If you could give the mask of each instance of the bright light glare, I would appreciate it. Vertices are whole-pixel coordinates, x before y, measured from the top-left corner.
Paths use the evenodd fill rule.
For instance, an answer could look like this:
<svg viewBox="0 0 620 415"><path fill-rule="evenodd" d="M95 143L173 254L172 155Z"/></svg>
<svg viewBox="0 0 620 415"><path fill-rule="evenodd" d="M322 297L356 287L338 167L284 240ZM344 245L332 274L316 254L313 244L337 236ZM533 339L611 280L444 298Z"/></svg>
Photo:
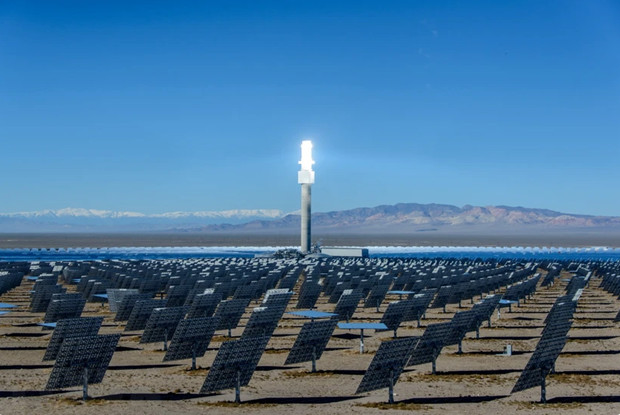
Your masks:
<svg viewBox="0 0 620 415"><path fill-rule="evenodd" d="M301 146L301 161L299 161L302 170L312 171L312 166L315 162L312 159L312 142L309 140L303 140Z"/></svg>

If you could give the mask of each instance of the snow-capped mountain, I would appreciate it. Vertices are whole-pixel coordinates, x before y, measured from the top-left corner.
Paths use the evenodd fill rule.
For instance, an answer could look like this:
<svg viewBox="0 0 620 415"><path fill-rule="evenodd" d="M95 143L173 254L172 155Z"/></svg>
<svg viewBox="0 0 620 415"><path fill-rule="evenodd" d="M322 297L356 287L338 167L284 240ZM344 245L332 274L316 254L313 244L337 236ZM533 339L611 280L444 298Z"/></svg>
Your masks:
<svg viewBox="0 0 620 415"><path fill-rule="evenodd" d="M201 226L220 224L228 224L233 225L258 220L268 221L283 217L285 213L276 209L246 209L215 211L181 212L181 211L150 214L128 211L117 211L77 208L62 208L64 209L8 213L0 213L0 232L71 232L78 231L82 232L91 231L150 231L191 228Z"/></svg>
<svg viewBox="0 0 620 415"><path fill-rule="evenodd" d="M65 208L56 210L46 210L30 212L0 213L0 217L23 217L28 218L51 217L80 217L103 218L176 218L199 217L203 218L207 217L212 218L243 218L254 217L277 218L283 216L283 212L276 209L258 209L246 210L242 209L236 210L212 211L183 212L181 211L156 214L146 214L138 212L124 211L117 211L77 208Z"/></svg>
<svg viewBox="0 0 620 415"><path fill-rule="evenodd" d="M588 231L620 233L620 217L569 214L543 209L502 206L457 206L438 204L401 203L394 205L387 205L338 211L312 213L312 229L326 233L377 233L389 234L421 232L494 233L498 234L524 231L539 232ZM122 212L92 209L66 208L58 210L47 210L35 212L0 213L0 233L23 232L133 232L147 231L260 233L269 232L291 234L299 231L300 221L299 212L287 213L274 209L229 210L221 211L175 212L148 214L137 212Z"/></svg>
<svg viewBox="0 0 620 415"><path fill-rule="evenodd" d="M137 212L120 212L104 210L77 208L71 208L66 208L55 210L47 210L27 212L4 213L0 213L0 217L25 218L42 218L65 217L80 217L103 218L139 217L144 217L148 215Z"/></svg>

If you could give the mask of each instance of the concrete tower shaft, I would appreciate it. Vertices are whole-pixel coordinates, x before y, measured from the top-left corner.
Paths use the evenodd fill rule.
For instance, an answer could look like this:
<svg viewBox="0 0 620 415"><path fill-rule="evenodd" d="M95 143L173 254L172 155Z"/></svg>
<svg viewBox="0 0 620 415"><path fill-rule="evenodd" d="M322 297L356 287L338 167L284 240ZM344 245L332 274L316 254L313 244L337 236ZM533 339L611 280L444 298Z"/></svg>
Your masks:
<svg viewBox="0 0 620 415"><path fill-rule="evenodd" d="M308 253L311 249L311 184L301 184L301 251L304 253Z"/></svg>
<svg viewBox="0 0 620 415"><path fill-rule="evenodd" d="M302 253L308 253L311 249L311 186L314 182L314 172L311 167L315 163L312 159L312 142L308 140L303 140L301 146L301 159L298 163L302 166L298 174L298 183L301 184L301 249Z"/></svg>

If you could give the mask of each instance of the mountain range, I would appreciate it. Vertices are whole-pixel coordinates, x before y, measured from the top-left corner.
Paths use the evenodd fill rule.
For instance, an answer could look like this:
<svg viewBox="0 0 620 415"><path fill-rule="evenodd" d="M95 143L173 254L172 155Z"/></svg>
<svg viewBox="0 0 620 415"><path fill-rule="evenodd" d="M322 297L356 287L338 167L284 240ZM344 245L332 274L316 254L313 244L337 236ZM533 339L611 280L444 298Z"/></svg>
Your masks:
<svg viewBox="0 0 620 415"><path fill-rule="evenodd" d="M96 232L100 231L109 232L165 231L172 229L183 229L225 223L230 225L241 224L256 220L271 220L283 217L285 215L282 211L274 209L268 209L183 212L169 212L157 214L149 214L127 211L116 211L76 208L66 208L57 210L47 210L30 212L0 213L0 232Z"/></svg>
<svg viewBox="0 0 620 415"><path fill-rule="evenodd" d="M328 233L392 233L435 232L473 233L519 232L523 231L540 232L587 231L608 232L620 232L620 217L570 214L544 209L502 206L475 206L467 205L460 207L443 204L400 203L395 205L383 205L375 207L326 212L312 213L312 230ZM0 214L0 232L169 232L290 233L299 232L300 218L298 213L285 213L279 210L267 209L185 212L172 212L157 214L147 214L136 212L119 212L103 210L68 208L64 209Z"/></svg>

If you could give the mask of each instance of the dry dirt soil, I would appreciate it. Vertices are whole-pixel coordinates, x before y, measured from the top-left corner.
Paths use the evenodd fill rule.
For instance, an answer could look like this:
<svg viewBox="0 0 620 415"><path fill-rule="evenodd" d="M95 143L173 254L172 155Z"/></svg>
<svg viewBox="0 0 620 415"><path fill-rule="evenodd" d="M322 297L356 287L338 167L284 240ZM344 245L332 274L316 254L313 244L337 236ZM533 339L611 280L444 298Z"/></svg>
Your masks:
<svg viewBox="0 0 620 415"><path fill-rule="evenodd" d="M90 400L82 402L80 386L59 391L44 391L54 362L41 362L51 334L35 324L43 319L43 314L28 312L29 294L33 283L25 280L22 285L0 297L0 301L19 305L18 309L0 317L0 415L57 413L70 414L165 414L188 413L263 414L288 413L317 415L339 413L382 414L413 410L426 414L586 414L620 414L620 325L612 321L620 306L620 300L598 288L596 279L581 297L567 343L556 363L556 373L547 378L547 404L539 404L540 388L535 388L510 395L511 390L536 345L543 326L543 320L556 298L564 292L565 283L559 282L549 289L540 288L530 300L509 312L504 308L500 317L494 315L491 327L482 326L479 340L470 332L463 344L463 355L456 354L456 346L445 347L437 361L437 375L430 374L430 364L406 368L395 387L395 405L386 405L388 391L384 389L359 395L354 394L381 341L391 338L391 332L366 332L366 353L359 354L359 333L336 329L326 351L317 363L318 373L309 374L310 364L283 365L287 354L305 320L285 314L268 345L248 386L241 389L241 405L233 404L234 390L227 390L217 394L201 395L199 391L221 343L227 340L224 332L218 332L205 356L198 359L199 370L189 372L190 360L162 363L162 344L139 344L140 332L123 333L103 382L89 387ZM419 329L415 323L400 328L398 336L422 335L425 325L449 320L459 308L452 304L444 314L441 309L429 310ZM114 333L123 331L123 324L115 323L106 305L87 304L83 316L105 316L101 333ZM398 298L387 298L380 310L358 308L353 321L378 321L389 301ZM233 337L239 336L254 304L251 304ZM318 310L331 311L334 305L321 298ZM507 344L513 345L513 356L500 356ZM471 307L468 300L462 307Z"/></svg>

